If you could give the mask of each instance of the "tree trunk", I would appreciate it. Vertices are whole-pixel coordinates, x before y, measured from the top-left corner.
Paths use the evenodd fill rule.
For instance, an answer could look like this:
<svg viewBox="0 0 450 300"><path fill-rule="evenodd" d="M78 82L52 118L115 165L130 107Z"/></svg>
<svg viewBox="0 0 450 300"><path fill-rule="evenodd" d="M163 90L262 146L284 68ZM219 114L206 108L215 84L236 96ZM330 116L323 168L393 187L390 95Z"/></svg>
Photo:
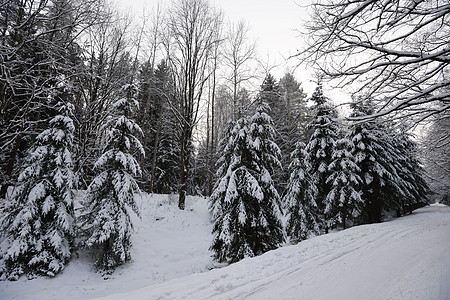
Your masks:
<svg viewBox="0 0 450 300"><path fill-rule="evenodd" d="M183 125L183 129L181 137L181 141L180 146L181 144L180 155L180 180L179 197L179 201L178 205L179 209L184 210L185 208L185 202L187 186L187 179L188 157L188 143L187 124Z"/></svg>
<svg viewBox="0 0 450 300"><path fill-rule="evenodd" d="M12 173L13 172L17 154L19 148L22 140L22 137L20 133L16 138L14 144L13 148L11 149L10 156L7 166L6 165L5 175L7 179L4 183L5 184L1 187L0 194L0 198L5 198L8 186L9 186Z"/></svg>
<svg viewBox="0 0 450 300"><path fill-rule="evenodd" d="M158 121L157 128L154 145L153 157L152 159L151 174L149 188L149 193L152 193L153 191L153 187L155 172L156 167L157 151L158 149L160 136L161 130L162 117L160 114Z"/></svg>
<svg viewBox="0 0 450 300"><path fill-rule="evenodd" d="M211 150L210 152L211 158L214 157L215 151L215 130L214 132L215 124L215 111L214 113L215 105L214 107L215 101L216 77L216 69L217 57L216 55L215 62L214 71L212 75L213 75L213 84L211 102ZM209 170L209 177L208 182L209 186L208 189L208 197L211 196L213 184L213 173L212 166Z"/></svg>

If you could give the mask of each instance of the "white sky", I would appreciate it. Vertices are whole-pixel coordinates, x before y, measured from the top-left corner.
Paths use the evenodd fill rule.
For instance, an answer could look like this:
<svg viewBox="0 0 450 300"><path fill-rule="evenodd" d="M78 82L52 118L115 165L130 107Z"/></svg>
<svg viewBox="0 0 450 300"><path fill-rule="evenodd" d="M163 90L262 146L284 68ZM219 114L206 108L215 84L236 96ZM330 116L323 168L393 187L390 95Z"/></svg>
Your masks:
<svg viewBox="0 0 450 300"><path fill-rule="evenodd" d="M249 39L256 41L259 57L270 64L275 64L278 66L270 72L279 80L287 70L292 70L297 63L296 59L287 60L288 57L293 54L302 47L302 41L297 31L302 28L302 23L309 17L305 7L300 7L308 4L311 0L281 0L277 1L269 0L209 0L215 7L223 11L226 19L235 22L242 20L246 21L250 27ZM149 9L155 7L158 2L169 5L172 1L144 0L113 0L118 2L120 6L126 10L130 10L138 14L142 14L142 7ZM310 95L314 89L315 84L309 81L313 79L309 73L305 68L301 67L296 70L295 75L298 81L300 81L306 92Z"/></svg>

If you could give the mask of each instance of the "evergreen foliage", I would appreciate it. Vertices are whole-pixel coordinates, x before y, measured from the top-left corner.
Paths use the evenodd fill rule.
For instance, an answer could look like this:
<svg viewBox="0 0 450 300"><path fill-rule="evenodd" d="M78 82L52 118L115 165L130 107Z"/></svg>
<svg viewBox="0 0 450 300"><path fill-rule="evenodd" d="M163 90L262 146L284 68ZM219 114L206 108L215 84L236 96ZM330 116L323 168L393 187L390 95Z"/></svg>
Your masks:
<svg viewBox="0 0 450 300"><path fill-rule="evenodd" d="M401 201L405 196L403 183L396 171L401 167L400 163L401 157L398 151L393 144L393 140L386 128L378 121L369 121L362 123L355 123L350 125L348 137L353 142L354 146L353 154L360 169L359 175L362 180L361 190L364 203L364 212L362 216L362 222L373 223L382 221L382 215L383 211L396 210L401 207ZM360 101L352 104L353 112L351 116L364 116L372 113L374 109L373 104L368 101Z"/></svg>
<svg viewBox="0 0 450 300"><path fill-rule="evenodd" d="M229 137L224 139L229 141L225 147L223 156L219 161L218 175L222 177L218 179L210 200L210 207L214 223L213 230L214 239L211 248L215 253L215 258L221 262L235 262L247 257L257 256L267 251L277 248L284 239L281 220L280 201L271 176L275 167L279 167L279 148L272 140L274 134L271 118L267 115L265 106L260 105L254 115L249 118L240 118L231 131Z"/></svg>
<svg viewBox="0 0 450 300"><path fill-rule="evenodd" d="M280 192L286 189L290 174L289 175L290 154L294 151L296 143L300 141L304 141L306 134L306 121L308 116L305 99L306 95L301 87L300 83L297 82L292 74L288 73L277 83L274 77L270 74L267 75L262 84L258 96L258 103L266 102L270 108L269 114L273 120L275 132L274 141L279 146L281 153L281 168L276 170L274 174L274 179L277 190Z"/></svg>
<svg viewBox="0 0 450 300"><path fill-rule="evenodd" d="M308 154L308 158L311 166L310 172L315 184L318 188L318 192L315 200L318 206L319 210L323 215L321 218L321 229L328 230L327 224L329 217L325 209L326 205L326 198L332 187L331 183L326 180L331 174L329 167L332 161L332 157L335 147L337 139L339 139L340 131L338 124L334 120L337 116L336 110L328 104L327 98L323 94L322 87L320 83L315 90L310 100L314 102L314 114L313 118L308 125L308 129L312 131L310 138L305 150Z"/></svg>
<svg viewBox="0 0 450 300"><path fill-rule="evenodd" d="M142 135L140 127L133 121L132 116L139 105L134 98L137 88L133 85L125 85L122 89L125 97L115 102L113 106L113 114L105 125L109 130L106 137L106 144L104 148L104 153L100 156L95 165L96 176L88 188L84 204L83 212L80 218L80 227L84 240L83 244L88 248L95 250L96 264L99 268L107 270L122 264L130 259L132 225L129 213L130 208L138 215L138 209L134 197L140 190L135 180L135 176L140 175L141 170L134 155L136 150L139 154L144 155L144 149L135 134Z"/></svg>
<svg viewBox="0 0 450 300"><path fill-rule="evenodd" d="M291 162L290 155L296 148L297 142L306 142L306 128L309 115L309 111L306 105L306 95L303 91L301 85L294 77L291 73L287 73L280 80L278 85L280 98L277 110L273 110L275 127L278 133L275 140L281 151L281 158L280 160L282 167L280 171L280 176L276 178L279 182L276 183L279 188L279 192L287 189L287 183L290 177L289 166Z"/></svg>
<svg viewBox="0 0 450 300"><path fill-rule="evenodd" d="M336 141L335 149L332 155L332 161L328 168L330 175L325 182L330 185L331 189L325 199L325 213L328 217L327 223L327 228L335 228L341 225L344 229L353 224L355 220L358 220L362 212L363 206L363 201L360 194L360 185L361 179L358 174L360 170L352 153L354 145L348 138L343 138Z"/></svg>
<svg viewBox="0 0 450 300"><path fill-rule="evenodd" d="M424 163L428 178L429 185L433 192L433 196L434 200L445 204L450 205L450 136L449 132L450 124L450 111L446 111L437 115L428 131L426 136L421 145L422 153L421 157Z"/></svg>
<svg viewBox="0 0 450 300"><path fill-rule="evenodd" d="M70 103L66 104L59 103L56 108L58 113L48 124L49 128L40 133L27 157L24 168L20 174L17 184L11 197L7 202L2 212L3 217L2 230L4 237L2 241L0 254L1 260L1 279L17 280L20 275L26 274L30 277L37 275L44 275L53 276L62 271L71 254L73 247L74 232L73 227L74 211L72 189L74 181L72 158L72 149L74 126L72 119L72 113L73 107Z"/></svg>
<svg viewBox="0 0 450 300"><path fill-rule="evenodd" d="M399 216L403 213L404 214L424 205L428 202L428 196L430 193L430 189L425 179L424 174L425 172L418 159L417 145L406 132L400 131L391 139L395 150L398 153L396 163L394 166L399 177L400 185L402 193L397 194L399 205L396 209Z"/></svg>
<svg viewBox="0 0 450 300"><path fill-rule="evenodd" d="M281 114L284 116L282 120L282 128L281 133L286 145L286 153L291 154L296 147L296 143L300 141L306 143L307 141L307 136L306 127L311 116L308 108L306 100L307 95L303 90L301 83L297 81L291 73L287 73L280 79L279 83L281 99L287 109ZM280 149L283 151L283 145L280 145ZM290 157L287 154L286 157Z"/></svg>
<svg viewBox="0 0 450 300"><path fill-rule="evenodd" d="M273 138L275 143L279 146L284 145L284 136L282 133L283 121L284 113L286 112L286 108L281 98L281 92L280 87L276 81L272 74L269 73L265 78L260 88L257 98L256 105L260 105L262 103L266 103L270 107L270 111L268 113L272 119L274 131L275 133ZM283 182L287 181L286 173L283 169L284 165L279 165L282 167L275 170L273 177L277 190L280 191L283 189ZM282 154L280 155L280 159L284 162ZM282 153L280 147L280 154Z"/></svg>
<svg viewBox="0 0 450 300"><path fill-rule="evenodd" d="M47 121L55 116L53 107L55 103L50 103L54 98L56 87L63 86L69 89L72 84L73 74L80 59L79 47L74 38L77 32L79 20L75 18L76 13L72 5L79 0L20 1L2 1L0 8L0 59L1 63L0 82L0 198L4 198L8 186L13 186L22 168L21 164L29 151L37 135L47 128Z"/></svg>
<svg viewBox="0 0 450 300"><path fill-rule="evenodd" d="M283 203L287 213L287 220L286 231L292 243L296 243L306 239L312 235L320 235L319 220L320 216L315 198L317 194L317 188L309 173L311 168L309 163L308 154L305 150L306 145L302 142L298 142L294 151L291 156L292 160L290 167L291 173L287 191L283 199Z"/></svg>
<svg viewBox="0 0 450 300"><path fill-rule="evenodd" d="M150 62L146 62L142 67L140 75L140 87L138 97L137 97L140 104L140 109L137 116L137 121L144 133L143 144L146 155L142 162L143 176L145 181L145 185L151 187L148 192L163 193L170 193L176 191L179 180L179 173L178 163L179 157L178 128L174 113L174 86L166 61L162 60L154 70Z"/></svg>

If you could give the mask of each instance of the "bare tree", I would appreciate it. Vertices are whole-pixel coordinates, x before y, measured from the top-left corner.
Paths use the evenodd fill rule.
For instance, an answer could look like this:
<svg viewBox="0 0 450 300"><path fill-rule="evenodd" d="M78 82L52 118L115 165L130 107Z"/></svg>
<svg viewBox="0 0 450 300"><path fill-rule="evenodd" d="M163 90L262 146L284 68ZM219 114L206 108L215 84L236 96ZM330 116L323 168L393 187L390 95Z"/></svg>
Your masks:
<svg viewBox="0 0 450 300"><path fill-rule="evenodd" d="M77 158L75 164L75 169L80 178L80 183L83 187L88 185L93 176L92 167L100 151L99 142L102 137L100 131L107 118L113 102L120 95L120 87L130 82L133 66L133 59L130 54L131 41L130 36L131 22L130 18L118 15L116 11L104 6L102 20L87 30L84 36L85 42L83 54L84 63L86 67L77 79L77 89L80 94L75 104L77 129L76 135L77 145Z"/></svg>
<svg viewBox="0 0 450 300"><path fill-rule="evenodd" d="M214 49L214 45L218 42L216 33L221 23L221 15L207 2L203 0L180 0L175 2L169 11L167 19L167 35L164 43L170 64L174 71L179 101L178 119L181 123L180 144L180 171L181 179L179 191L179 208L184 209L190 158L192 154L192 134L199 117L199 106L205 84L209 76L207 66Z"/></svg>
<svg viewBox="0 0 450 300"><path fill-rule="evenodd" d="M249 81L255 77L255 67L251 65L252 60L255 60L256 52L254 42L249 43L248 38L249 26L242 20L235 24L231 24L229 30L225 46L224 61L231 71L227 79L231 85L231 87L233 98L234 119L236 120L242 116L242 103L239 103L239 91L243 84Z"/></svg>
<svg viewBox="0 0 450 300"><path fill-rule="evenodd" d="M149 91L141 91L143 93L158 90L158 88L155 83L155 62L157 58L157 53L161 43L161 37L160 37L163 19L163 11L161 5L158 3L155 9L153 10L148 24L144 22L143 26L146 43L149 46L146 52L147 66L147 72L142 72L145 77L144 82L145 89ZM159 152L157 151L160 141L163 117L161 112L157 117L156 123L157 123L154 141L146 136L152 130L148 128L153 120L149 120L149 113L151 109L152 102L149 95L144 99L140 99L141 101L140 109L138 115L138 122L144 130L143 146L146 151L153 146L153 153L147 153L147 156L151 155L151 164L149 168L150 177L149 182L148 192L152 193L155 179L156 161ZM142 157L141 161L141 165L143 165L144 173L148 170L146 164ZM154 145L147 145L151 140Z"/></svg>
<svg viewBox="0 0 450 300"><path fill-rule="evenodd" d="M211 76L208 81L208 101L207 105L206 128L206 150L207 154L206 156L204 188L203 195L211 196L213 184L214 164L217 144L215 136L216 136L215 126L216 118L215 111L217 83L217 73L219 66L219 61L222 56L219 49L222 45L223 40L221 36L222 33L218 30L217 35L217 42L214 47L212 54L211 62L209 67Z"/></svg>
<svg viewBox="0 0 450 300"><path fill-rule="evenodd" d="M357 87L357 92L369 98L377 99L381 104L373 114L355 119L368 119L384 115L399 113L399 117L419 115L420 120L449 109L450 105L448 87L450 83L449 73L450 49L448 42L450 31L450 2L440 0L338 0L322 1L316 0L312 5L312 19L307 24L307 46L305 51L296 55L303 62L315 63L325 75L338 80L337 86L342 87L351 85Z"/></svg>
<svg viewBox="0 0 450 300"><path fill-rule="evenodd" d="M49 103L50 95L57 94L59 99L63 101L73 101L69 99L73 93L73 82L81 64L80 59L80 53L79 36L97 20L99 4L103 1L89 0L75 0L17 1L9 0L1 2L0 9L0 151L0 184L2 188L0 192L0 198L4 195L6 187L10 184L18 165L18 161L28 148L32 141L45 124L45 118L53 117Z"/></svg>

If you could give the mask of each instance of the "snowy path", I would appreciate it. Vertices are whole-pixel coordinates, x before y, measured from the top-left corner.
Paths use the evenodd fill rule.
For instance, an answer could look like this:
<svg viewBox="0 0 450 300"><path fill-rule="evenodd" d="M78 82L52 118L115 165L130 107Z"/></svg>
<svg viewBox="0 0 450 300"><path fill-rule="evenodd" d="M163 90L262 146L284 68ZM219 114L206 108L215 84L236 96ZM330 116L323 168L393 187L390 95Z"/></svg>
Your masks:
<svg viewBox="0 0 450 300"><path fill-rule="evenodd" d="M412 215L381 224L361 226L304 241L298 245L285 247L253 259L247 259L225 268L172 280L165 283L154 285L128 293L108 296L104 299L431 299L450 299L450 207L436 205L418 210Z"/></svg>

